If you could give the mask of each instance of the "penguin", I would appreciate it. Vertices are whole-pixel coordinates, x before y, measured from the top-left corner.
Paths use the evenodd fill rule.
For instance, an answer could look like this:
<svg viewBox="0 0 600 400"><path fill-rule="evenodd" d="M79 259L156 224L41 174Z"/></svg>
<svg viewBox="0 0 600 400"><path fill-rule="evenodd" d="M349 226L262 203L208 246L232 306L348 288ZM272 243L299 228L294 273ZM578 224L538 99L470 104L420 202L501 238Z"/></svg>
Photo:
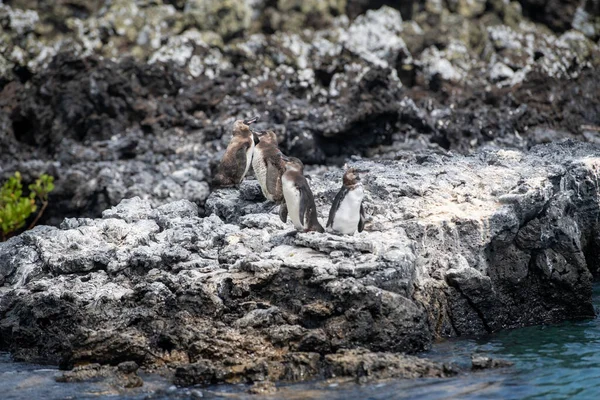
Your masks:
<svg viewBox="0 0 600 400"><path fill-rule="evenodd" d="M303 163L297 158L284 156L285 170L281 178L284 201L280 207L280 218L286 223L288 213L296 229L306 232L311 231L324 232L324 229L319 222L317 216L317 211L313 194L306 179L303 175Z"/></svg>
<svg viewBox="0 0 600 400"><path fill-rule="evenodd" d="M280 204L283 200L283 195L281 182L281 178L285 170L285 161L282 159L283 155L278 148L277 136L272 130L264 132L256 132L259 139L258 143L255 147L252 162L253 171L261 187L263 194L267 200Z"/></svg>
<svg viewBox="0 0 600 400"><path fill-rule="evenodd" d="M253 133L250 129L249 125L257 121L258 117L247 120L236 120L233 126L233 136L221 160L216 174L213 181L214 186L218 188L230 187L240 185L250 166L255 145Z"/></svg>
<svg viewBox="0 0 600 400"><path fill-rule="evenodd" d="M357 173L366 171L359 171L354 168L348 168L344 174L342 187L337 194L330 210L328 221L326 227L331 229L335 232L342 234L354 235L355 231L362 232L364 228L365 220L365 215L363 206L364 192L364 188Z"/></svg>

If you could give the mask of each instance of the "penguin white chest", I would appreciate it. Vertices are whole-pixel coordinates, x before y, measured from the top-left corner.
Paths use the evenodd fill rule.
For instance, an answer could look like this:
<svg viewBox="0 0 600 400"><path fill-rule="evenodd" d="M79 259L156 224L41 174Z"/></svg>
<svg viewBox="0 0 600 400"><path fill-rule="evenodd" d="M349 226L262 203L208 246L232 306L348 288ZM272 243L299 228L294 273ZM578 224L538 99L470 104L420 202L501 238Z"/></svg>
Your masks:
<svg viewBox="0 0 600 400"><path fill-rule="evenodd" d="M252 166L256 177L261 187L263 195L269 200L273 200L272 195L268 192L267 183L267 166L265 162L261 148L258 145L254 150L252 162Z"/></svg>
<svg viewBox="0 0 600 400"><path fill-rule="evenodd" d="M246 152L246 165L244 173L242 177L243 178L247 173L249 169L251 164L252 164L253 154L255 146L253 139L249 148Z"/></svg>
<svg viewBox="0 0 600 400"><path fill-rule="evenodd" d="M364 191L362 185L360 185L354 189L349 191L341 202L333 220L332 228L339 233L353 235L358 228L358 224L360 219L360 209L364 196Z"/></svg>
<svg viewBox="0 0 600 400"><path fill-rule="evenodd" d="M300 217L299 213L300 209L300 194L296 187L295 183L284 175L282 178L282 189L288 211L288 214L294 225L296 229L304 229L304 224Z"/></svg>

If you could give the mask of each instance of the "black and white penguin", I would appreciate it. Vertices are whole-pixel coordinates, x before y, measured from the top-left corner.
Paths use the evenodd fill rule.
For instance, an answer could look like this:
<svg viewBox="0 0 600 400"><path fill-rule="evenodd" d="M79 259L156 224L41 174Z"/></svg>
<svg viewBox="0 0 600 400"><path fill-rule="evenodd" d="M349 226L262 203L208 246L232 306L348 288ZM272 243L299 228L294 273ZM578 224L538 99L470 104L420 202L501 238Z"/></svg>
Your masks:
<svg viewBox="0 0 600 400"><path fill-rule="evenodd" d="M255 146L253 133L250 129L249 125L257 121L258 117L247 120L236 120L233 126L233 136L222 158L212 184L216 187L230 187L239 185L248 171L251 164L253 152Z"/></svg>
<svg viewBox="0 0 600 400"><path fill-rule="evenodd" d="M278 147L277 137L274 132L269 130L265 132L256 132L260 142L255 147L252 162L253 171L261 187L263 194L267 200L279 203L283 200L283 196L281 178L285 170L285 161L282 159L283 155Z"/></svg>
<svg viewBox="0 0 600 400"><path fill-rule="evenodd" d="M343 185L337 194L331 207L327 224L327 228L331 228L336 233L352 235L357 231L362 232L364 228L365 216L363 207L364 191L363 186L358 175L359 171L354 168L350 168L344 173L343 180Z"/></svg>
<svg viewBox="0 0 600 400"><path fill-rule="evenodd" d="M303 175L303 164L299 159L292 157L284 157L285 165L286 170L282 176L282 189L285 202L280 205L280 218L286 223L288 213L294 225L297 230L301 230L305 232L312 231L324 232L323 228L319 222L317 216L317 211L313 194L306 179Z"/></svg>

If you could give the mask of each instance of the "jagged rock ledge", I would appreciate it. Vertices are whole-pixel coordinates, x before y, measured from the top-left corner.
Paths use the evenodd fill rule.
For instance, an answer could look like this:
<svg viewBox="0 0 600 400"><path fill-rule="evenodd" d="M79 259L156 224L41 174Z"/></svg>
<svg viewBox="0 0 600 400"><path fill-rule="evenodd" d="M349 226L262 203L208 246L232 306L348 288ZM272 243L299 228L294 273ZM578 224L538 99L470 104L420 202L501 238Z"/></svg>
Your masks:
<svg viewBox="0 0 600 400"><path fill-rule="evenodd" d="M115 365L132 360L146 369L168 367L177 383L249 382L341 376L393 377L444 376L452 372L446 366L400 354L426 350L436 337L475 334L594 315L591 299L593 277L598 271L598 234L600 146L569 142L533 148L531 152L484 150L470 157L409 152L394 161L358 161L359 168L371 170L364 180L367 190L368 231L350 237L315 233L290 234L292 226L278 221L277 210L259 200L256 182L247 180L240 190L214 191L205 204L209 217L199 218L197 206L184 200L154 208L137 197L104 212L101 219L66 219L59 228L40 226L0 245L0 347L11 351L16 359L59 363L65 368L92 363ZM336 169L313 174L310 178L322 221L338 188L342 172Z"/></svg>

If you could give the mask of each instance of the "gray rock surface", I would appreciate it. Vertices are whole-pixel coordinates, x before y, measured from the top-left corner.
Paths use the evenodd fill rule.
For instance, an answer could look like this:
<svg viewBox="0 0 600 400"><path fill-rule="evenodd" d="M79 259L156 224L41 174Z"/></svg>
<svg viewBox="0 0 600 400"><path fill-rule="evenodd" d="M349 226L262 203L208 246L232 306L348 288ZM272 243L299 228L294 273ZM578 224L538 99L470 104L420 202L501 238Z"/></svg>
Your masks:
<svg viewBox="0 0 600 400"><path fill-rule="evenodd" d="M313 377L373 375L387 368L392 376L409 376L399 353L426 350L436 337L478 334L516 327L595 315L591 301L593 275L598 273L599 238L598 234L600 146L568 142L536 147L531 152L484 150L472 156L440 155L432 152L406 153L397 160L355 161L357 167L371 171L362 179L367 189L366 208L369 218L364 232L351 236L337 236L327 233L294 233L291 223L280 223L276 210L256 199L256 182L246 181L241 191L227 190L213 192L207 201L208 217L198 217L198 207L184 199L157 207L137 197L105 211L100 219L66 219L59 228L40 226L0 244L0 345L20 360L56 362L67 368L84 363L116 364L131 360L148 369L166 365L175 370L174 379L181 384L309 379ZM341 169L321 169L309 177L322 222L341 183ZM441 365L430 363L410 376L443 376L450 372Z"/></svg>
<svg viewBox="0 0 600 400"><path fill-rule="evenodd" d="M42 222L56 226L66 217L96 217L125 198L138 196L157 206L183 198L197 204L202 215L214 166L227 144L234 119L261 115L257 129L275 129L284 153L301 158L307 164L341 165L351 156L395 158L400 150L443 149L469 153L484 145L526 149L535 144L568 137L597 142L600 123L600 82L596 79L600 56L598 44L598 1L569 0L563 7L556 1L435 1L339 0L219 1L215 0L85 1L14 0L0 4L0 182L19 169L27 184L45 172L56 177L56 188ZM541 13L531 12L542 3Z"/></svg>

